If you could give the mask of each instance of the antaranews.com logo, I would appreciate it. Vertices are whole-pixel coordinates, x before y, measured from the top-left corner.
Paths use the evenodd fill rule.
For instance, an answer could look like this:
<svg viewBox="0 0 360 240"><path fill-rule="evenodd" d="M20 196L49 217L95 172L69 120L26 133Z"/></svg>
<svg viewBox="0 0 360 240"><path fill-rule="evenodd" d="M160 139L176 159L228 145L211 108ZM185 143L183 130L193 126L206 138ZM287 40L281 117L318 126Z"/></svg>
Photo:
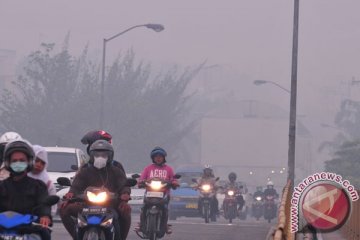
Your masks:
<svg viewBox="0 0 360 240"><path fill-rule="evenodd" d="M294 188L291 201L291 232L303 232L307 229L312 228L324 232L334 231L344 225L351 212L351 202L359 200L359 196L357 191L349 181L342 178L342 176L335 173L325 172L316 173L306 178Z"/></svg>

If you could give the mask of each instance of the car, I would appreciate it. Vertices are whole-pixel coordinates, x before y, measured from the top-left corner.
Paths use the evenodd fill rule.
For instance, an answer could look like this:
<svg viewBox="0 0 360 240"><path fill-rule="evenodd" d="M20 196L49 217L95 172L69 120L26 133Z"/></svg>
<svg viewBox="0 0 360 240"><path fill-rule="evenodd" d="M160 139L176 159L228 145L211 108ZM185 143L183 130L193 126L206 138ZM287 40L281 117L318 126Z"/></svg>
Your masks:
<svg viewBox="0 0 360 240"><path fill-rule="evenodd" d="M75 175L78 169L83 165L88 162L88 158L86 154L82 150L77 148L57 147L45 147L48 154L48 160L47 171L51 180L54 184L56 188L57 194L61 200L68 191L69 187L60 186L57 182L57 178L62 177L66 177L71 180ZM53 215L58 215L58 211L55 211L56 208L53 208ZM60 202L57 204L61 204Z"/></svg>
<svg viewBox="0 0 360 240"><path fill-rule="evenodd" d="M176 173L182 176L179 180L180 187L175 190L171 190L171 199L169 205L169 220L175 220L179 217L183 216L188 217L200 217L200 214L198 210L198 205L199 193L192 186L193 184L192 179L197 179L201 177L203 171L201 167L184 167L177 169Z"/></svg>
<svg viewBox="0 0 360 240"><path fill-rule="evenodd" d="M57 178L62 177L66 177L72 179L75 175L78 169L83 165L88 162L88 158L86 154L82 150L77 148L57 147L45 147L48 154L48 162L47 171L51 180L52 180L55 185L57 192L63 188L65 188L57 184Z"/></svg>

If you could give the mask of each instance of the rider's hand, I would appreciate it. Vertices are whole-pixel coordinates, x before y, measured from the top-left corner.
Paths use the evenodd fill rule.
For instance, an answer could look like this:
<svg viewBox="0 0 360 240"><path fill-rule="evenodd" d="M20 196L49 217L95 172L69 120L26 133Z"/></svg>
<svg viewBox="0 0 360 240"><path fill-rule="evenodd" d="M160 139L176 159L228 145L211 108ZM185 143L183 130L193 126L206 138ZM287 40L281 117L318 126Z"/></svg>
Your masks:
<svg viewBox="0 0 360 240"><path fill-rule="evenodd" d="M122 201L128 202L130 199L130 195L128 193L124 193L120 195L121 202Z"/></svg>
<svg viewBox="0 0 360 240"><path fill-rule="evenodd" d="M171 183L172 188L174 188L174 189L178 187L179 187L179 182L177 180L173 180Z"/></svg>
<svg viewBox="0 0 360 240"><path fill-rule="evenodd" d="M69 192L64 195L64 199L68 200L69 199L73 198L74 197L74 193L70 192Z"/></svg>
<svg viewBox="0 0 360 240"><path fill-rule="evenodd" d="M140 188L144 188L145 186L145 182L144 181L140 181L139 183L138 181L138 187Z"/></svg>
<svg viewBox="0 0 360 240"><path fill-rule="evenodd" d="M40 224L44 227L48 227L50 225L51 221L49 217L45 216L43 217L41 217L40 220Z"/></svg>
<svg viewBox="0 0 360 240"><path fill-rule="evenodd" d="M64 200L61 204L60 208L65 208L67 206L68 202L67 200L68 200L74 197L74 193L70 192L69 192L65 194L63 198Z"/></svg>
<svg viewBox="0 0 360 240"><path fill-rule="evenodd" d="M120 213L125 216L128 215L132 214L131 213L131 208L129 204L127 202L123 201L121 203L120 201L119 207Z"/></svg>

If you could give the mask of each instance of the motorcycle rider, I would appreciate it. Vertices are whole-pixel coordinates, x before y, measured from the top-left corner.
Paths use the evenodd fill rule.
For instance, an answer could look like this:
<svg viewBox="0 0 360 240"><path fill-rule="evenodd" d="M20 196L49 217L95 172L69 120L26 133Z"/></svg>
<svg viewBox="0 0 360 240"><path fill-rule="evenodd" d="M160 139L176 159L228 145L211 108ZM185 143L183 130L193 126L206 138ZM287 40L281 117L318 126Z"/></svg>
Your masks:
<svg viewBox="0 0 360 240"><path fill-rule="evenodd" d="M18 140L22 139L22 138L18 133L14 132L7 132L2 135L1 134L0 141L0 180L3 180L9 177L10 173L10 172L6 170L4 165L3 164L3 160L4 150L7 143L11 141Z"/></svg>
<svg viewBox="0 0 360 240"><path fill-rule="evenodd" d="M28 176L35 179L38 179L44 182L47 187L49 195L56 195L56 189L54 184L51 180L49 176L47 171L48 159L48 155L44 147L37 145L33 145L33 149L35 154L35 160L34 165L32 171L28 173Z"/></svg>
<svg viewBox="0 0 360 240"><path fill-rule="evenodd" d="M274 183L271 181L270 180L267 184L267 188L264 191L264 196L275 196L273 197L278 198L278 196L279 196L277 192L274 188Z"/></svg>
<svg viewBox="0 0 360 240"><path fill-rule="evenodd" d="M204 183L210 183L214 186L215 192L217 189L216 179L213 170L210 165L205 165L204 170L203 168L203 173L199 181L198 180L198 185L200 186ZM218 215L219 211L219 203L216 197L216 195L215 193L213 200L211 201L212 203L212 207L211 205L212 210L211 212L216 215ZM198 207L200 213L202 208L200 199L199 198Z"/></svg>
<svg viewBox="0 0 360 240"><path fill-rule="evenodd" d="M256 192L254 192L253 197L255 200L257 197L261 197L261 199L263 199L264 194L262 190L262 187L261 186L257 186L256 188Z"/></svg>
<svg viewBox="0 0 360 240"><path fill-rule="evenodd" d="M69 191L65 196L65 199L70 199L76 195L82 193L88 186L97 187L105 187L111 192L119 194L119 199L114 207L119 216L118 215L118 220L114 220L115 234L115 239L125 240L127 237L131 223L131 209L127 202L129 201L131 189L125 185L127 180L126 176L122 170L118 167L113 165L114 150L111 144L105 140L97 140L89 148L90 159L88 164L84 165L78 172L75 177ZM60 216L65 227L74 240L77 238L76 233L76 223L72 217L76 217L82 210L84 204L78 203L68 203L65 201L62 205L60 211Z"/></svg>
<svg viewBox="0 0 360 240"><path fill-rule="evenodd" d="M105 140L111 144L112 144L112 135L109 133L103 130L94 130L88 132L82 137L81 142L82 144L87 145L87 152L89 156L90 154L89 152L90 148L90 147L95 141L100 140ZM125 171L124 168L121 163L115 160L113 160L113 165L119 167L124 173L125 175Z"/></svg>
<svg viewBox="0 0 360 240"><path fill-rule="evenodd" d="M51 239L50 233L47 228L51 223L51 207L49 206L41 205L42 202L48 195L47 187L42 181L28 177L27 174L33 168L34 154L31 144L23 140L16 140L7 144L4 151L4 165L6 170L10 172L10 176L6 180L0 181L0 212L7 211L14 211L23 214L33 214L39 216L39 222L43 227L32 227L27 233L36 233L40 235L43 240L47 240Z"/></svg>
<svg viewBox="0 0 360 240"><path fill-rule="evenodd" d="M150 156L152 160L152 164L148 165L143 171L139 179L139 187L144 187L144 182L153 178L159 178L170 182L174 189L179 185L177 180L174 177L174 171L170 166L166 164L166 160L167 154L163 148L159 147L156 147L151 151ZM168 204L171 199L167 199L167 204L165 205L163 219L162 218L163 227L166 227L166 234L171 234L173 229L167 224L168 220ZM135 229L136 231L140 231L142 226L140 224L145 223L145 218L146 206L145 204L141 210L141 214L140 216L141 220L139 225Z"/></svg>
<svg viewBox="0 0 360 240"><path fill-rule="evenodd" d="M232 172L228 175L229 182L225 185L225 189L230 189L228 188L236 189L234 190L238 193L241 193L236 196L236 198L238 205L238 210L241 211L245 203L243 196L240 194L243 194L243 186L242 186L237 183L236 182L237 177L236 173Z"/></svg>

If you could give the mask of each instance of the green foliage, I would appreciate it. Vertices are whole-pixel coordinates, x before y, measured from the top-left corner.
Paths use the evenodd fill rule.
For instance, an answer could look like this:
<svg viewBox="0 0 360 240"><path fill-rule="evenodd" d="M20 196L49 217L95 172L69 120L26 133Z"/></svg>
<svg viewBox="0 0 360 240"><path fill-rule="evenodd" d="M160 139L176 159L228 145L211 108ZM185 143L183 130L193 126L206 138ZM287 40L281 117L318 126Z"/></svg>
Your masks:
<svg viewBox="0 0 360 240"><path fill-rule="evenodd" d="M26 60L22 73L13 83L13 87L4 91L0 100L2 125L6 129L16 131L33 142L47 146L52 145L79 147L81 138L85 132L99 128L100 90L99 71L100 67L87 59L87 46L80 57L71 56L67 49L67 40L61 51L56 53L54 49L54 44L42 44L41 49L30 54ZM114 137L115 156L129 168L134 171L150 163L149 152L155 146L162 146L172 153L176 150L179 142L192 128L195 122L190 116L192 96L187 93L187 87L192 78L198 73L202 66L181 71L176 68L171 69L164 73L158 73L154 79L150 65L142 63L137 63L133 52L130 51L122 57L119 57L108 70L105 85L105 130L109 131Z"/></svg>
<svg viewBox="0 0 360 240"><path fill-rule="evenodd" d="M343 143L335 153L333 159L325 163L325 167L326 171L334 172L341 175L346 179L350 181L352 184L358 188L360 188L360 139L355 141L347 142Z"/></svg>
<svg viewBox="0 0 360 240"><path fill-rule="evenodd" d="M342 132L335 137L333 141L325 142L321 147L328 147L331 151L334 157L330 160L325 162L325 169L340 174L347 179L358 188L360 188L360 115L360 103L352 100L346 100L341 103L340 109L335 118L335 124Z"/></svg>

